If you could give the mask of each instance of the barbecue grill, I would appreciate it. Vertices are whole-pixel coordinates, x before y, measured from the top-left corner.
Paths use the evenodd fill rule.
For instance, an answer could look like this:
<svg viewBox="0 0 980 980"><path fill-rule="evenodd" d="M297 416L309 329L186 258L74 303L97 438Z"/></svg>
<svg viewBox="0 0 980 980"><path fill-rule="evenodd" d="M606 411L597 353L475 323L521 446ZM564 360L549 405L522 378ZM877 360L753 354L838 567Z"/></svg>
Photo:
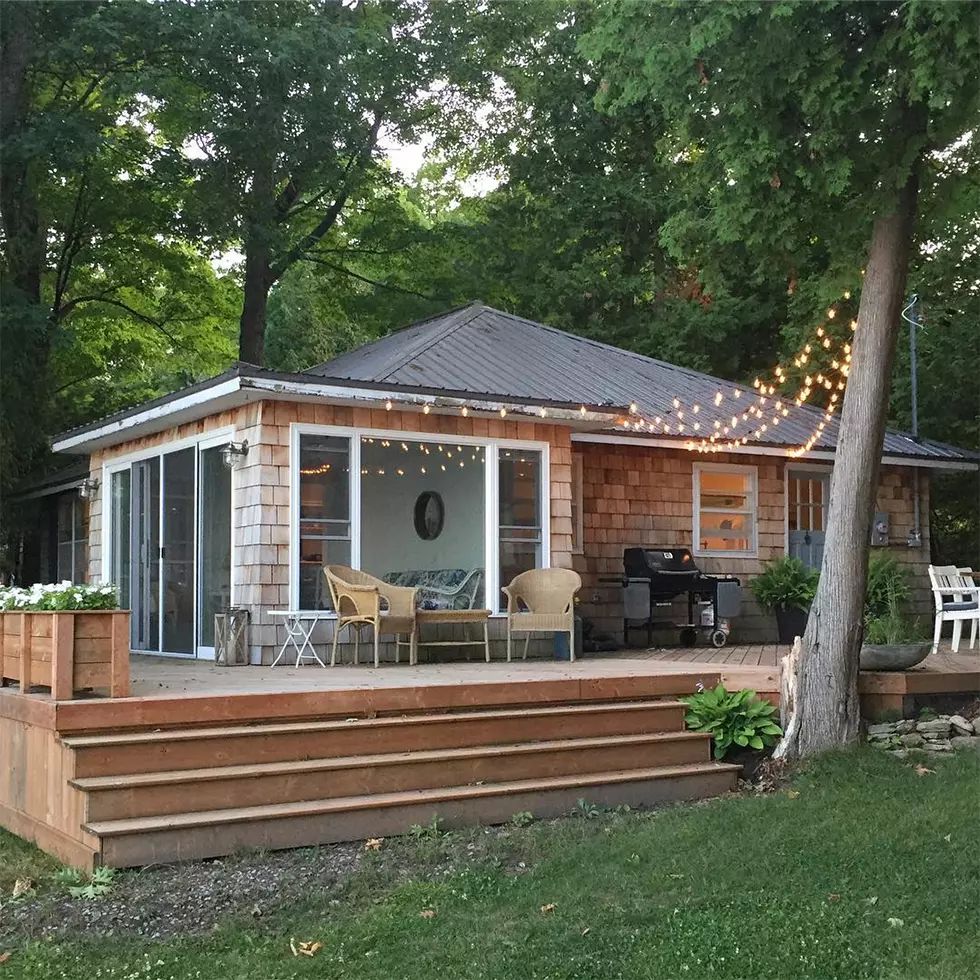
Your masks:
<svg viewBox="0 0 980 980"><path fill-rule="evenodd" d="M699 569L687 548L660 550L631 547L625 549L623 554L624 574L621 579L624 614L624 641L628 642L630 629L646 628L648 646L652 646L653 628L670 628L679 630L679 641L686 646L696 645L699 627L704 629L708 640L716 647L726 646L729 631L727 621L740 614L740 581L732 576L711 576ZM675 598L683 595L687 597L687 620L681 623L655 619L657 609L669 608ZM706 608L700 623L695 617L696 604L705 604Z"/></svg>

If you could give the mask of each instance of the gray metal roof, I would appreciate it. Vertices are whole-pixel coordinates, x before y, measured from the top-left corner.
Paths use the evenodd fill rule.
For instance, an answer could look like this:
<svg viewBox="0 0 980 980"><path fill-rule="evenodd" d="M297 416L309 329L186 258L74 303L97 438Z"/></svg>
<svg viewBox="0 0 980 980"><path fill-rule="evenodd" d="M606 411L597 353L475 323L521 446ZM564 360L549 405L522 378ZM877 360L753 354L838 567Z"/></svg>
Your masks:
<svg viewBox="0 0 980 980"><path fill-rule="evenodd" d="M676 397L684 414L685 433L678 439L707 437L717 418L724 426L758 400L758 393L752 389L546 326L476 303L420 322L308 370L305 374L338 381L375 382L539 401L625 406L635 402L642 417L669 421L672 435L677 425ZM750 436L750 444L792 447L806 443L823 417L822 409L789 403L790 414L758 437ZM884 440L883 454L954 460L974 460L977 454L889 429ZM839 423L836 414L813 447L832 451L836 444ZM740 435L752 435L756 426L740 421L735 431ZM760 411L771 420L773 397ZM720 390L727 397L718 409L713 399ZM737 400L730 397L736 389L742 394ZM699 405L699 414L692 415L693 405ZM697 419L700 430L691 428Z"/></svg>

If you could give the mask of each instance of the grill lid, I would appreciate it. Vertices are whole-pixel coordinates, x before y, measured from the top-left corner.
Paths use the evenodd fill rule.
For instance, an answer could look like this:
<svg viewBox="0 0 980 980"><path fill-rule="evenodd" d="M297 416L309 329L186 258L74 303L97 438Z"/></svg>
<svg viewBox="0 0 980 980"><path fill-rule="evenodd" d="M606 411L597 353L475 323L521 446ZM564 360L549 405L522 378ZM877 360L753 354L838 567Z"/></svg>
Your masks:
<svg viewBox="0 0 980 980"><path fill-rule="evenodd" d="M700 572L688 548L675 548L664 550L656 550L631 547L624 549L623 557L624 570L627 577L648 578L663 574L687 574L696 577Z"/></svg>

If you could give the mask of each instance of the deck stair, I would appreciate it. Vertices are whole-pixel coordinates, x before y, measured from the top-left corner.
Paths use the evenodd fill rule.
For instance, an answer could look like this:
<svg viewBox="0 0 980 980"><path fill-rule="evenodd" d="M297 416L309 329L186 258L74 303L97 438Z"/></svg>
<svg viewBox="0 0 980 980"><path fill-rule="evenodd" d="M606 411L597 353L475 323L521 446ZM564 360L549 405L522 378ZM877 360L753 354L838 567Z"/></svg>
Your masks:
<svg viewBox="0 0 980 980"><path fill-rule="evenodd" d="M513 705L479 704L374 717L321 717L304 720L220 720L170 726L133 724L129 729L60 734L60 741L73 757L68 784L83 799L81 834L93 851L93 863L123 866L219 856L247 847L282 848L403 833L438 814L445 826L499 823L524 810L543 818L571 810L580 797L599 805L638 805L719 795L733 788L737 768L711 761L709 738L684 730L684 704L673 696L641 697L633 699L574 699Z"/></svg>

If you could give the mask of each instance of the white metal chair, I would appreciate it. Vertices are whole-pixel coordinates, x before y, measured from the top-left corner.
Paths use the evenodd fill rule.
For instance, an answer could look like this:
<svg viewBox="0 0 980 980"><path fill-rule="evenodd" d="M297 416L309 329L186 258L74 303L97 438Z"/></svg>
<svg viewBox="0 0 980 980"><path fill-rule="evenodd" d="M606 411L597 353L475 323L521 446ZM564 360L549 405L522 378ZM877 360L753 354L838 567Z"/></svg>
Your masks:
<svg viewBox="0 0 980 980"><path fill-rule="evenodd" d="M509 585L501 588L507 597L507 661L512 661L512 633L522 632L526 634L523 657L526 661L531 632L568 632L570 660L575 661L574 628L574 598L582 583L581 577L570 568L532 569L517 575Z"/></svg>
<svg viewBox="0 0 980 980"><path fill-rule="evenodd" d="M938 649L943 623L953 622L952 651L958 652L964 622L971 622L970 649L974 648L980 628L980 585L971 576L972 569L959 569L955 566L930 566L928 570L935 603L935 623L933 653Z"/></svg>

